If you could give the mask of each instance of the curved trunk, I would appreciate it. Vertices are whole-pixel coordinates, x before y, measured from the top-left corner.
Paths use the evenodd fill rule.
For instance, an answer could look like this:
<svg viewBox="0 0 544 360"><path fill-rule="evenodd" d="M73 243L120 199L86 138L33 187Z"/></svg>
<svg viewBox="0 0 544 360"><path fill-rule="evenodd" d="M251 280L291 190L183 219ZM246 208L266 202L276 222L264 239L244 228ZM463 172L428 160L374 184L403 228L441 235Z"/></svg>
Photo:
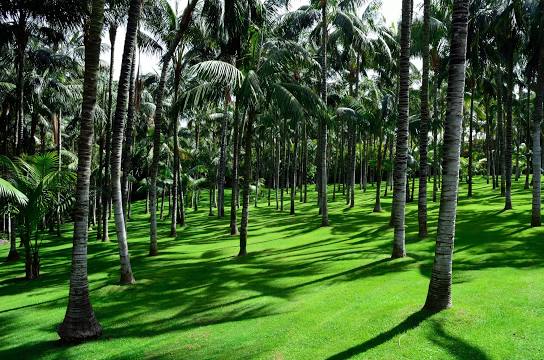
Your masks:
<svg viewBox="0 0 544 360"><path fill-rule="evenodd" d="M252 161L252 149L253 127L256 115L255 109L251 108L248 111L248 118L245 127L244 150L245 150L244 159L243 181L242 190L242 212L240 232L240 247L238 256L243 256L247 255L247 243L249 208L250 188L250 184L252 176L251 159Z"/></svg>
<svg viewBox="0 0 544 360"><path fill-rule="evenodd" d="M78 150L78 168L77 173L76 196L74 210L74 230L69 298L67 309L64 320L58 329L58 334L63 341L70 342L78 342L98 337L102 334L102 329L95 316L90 302L87 273L87 251L89 200L89 190L91 170L91 161L93 138L93 120L96 101L97 79L99 63L101 35L104 13L104 0L92 0L91 19L85 35L85 68L83 94L82 109L80 121L80 132Z"/></svg>
<svg viewBox="0 0 544 360"><path fill-rule="evenodd" d="M429 78L429 70L430 14L430 0L424 0L423 48L422 57L423 65L421 95L421 109L420 132L419 146L420 158L419 184L418 201L418 215L419 237L423 238L427 236L427 190L428 160L427 155L429 124L429 96L428 92Z"/></svg>
<svg viewBox="0 0 544 360"><path fill-rule="evenodd" d="M405 213L406 197L407 165L409 113L409 83L411 20L413 4L411 0L403 0L402 7L401 40L401 46L398 107L398 116L396 146L396 153L394 169L394 181L393 204L394 241L393 245L392 258L404 257L406 255L405 244Z"/></svg>
<svg viewBox="0 0 544 360"><path fill-rule="evenodd" d="M118 241L120 258L120 280L121 284L133 284L135 281L132 272L128 247L124 210L123 209L121 182L121 164L124 135L125 121L132 66L137 38L137 32L141 9L141 0L131 0L128 15L127 27L117 94L116 108L112 126L111 165L112 196L114 212L116 231Z"/></svg>
<svg viewBox="0 0 544 360"><path fill-rule="evenodd" d="M469 0L455 0L453 9L452 22L452 31L448 83L447 108L444 136L443 167L442 186L435 254L431 277L425 308L432 311L440 311L451 306L452 261L454 242L457 199L459 180L460 147L461 141L460 137L462 128L466 62L466 55L469 7Z"/></svg>
<svg viewBox="0 0 544 360"><path fill-rule="evenodd" d="M162 69L160 78L156 93L156 105L154 117L154 122L155 126L153 148L153 157L150 172L149 206L150 214L150 248L149 255L154 256L158 254L157 239L157 220L156 216L157 200L157 190L156 186L160 153L161 138L160 140L162 121L162 112L164 92L165 85L168 66L179 43L183 35L186 31L191 21L193 12L198 0L190 0L181 17L175 39L173 39L167 52L162 59Z"/></svg>

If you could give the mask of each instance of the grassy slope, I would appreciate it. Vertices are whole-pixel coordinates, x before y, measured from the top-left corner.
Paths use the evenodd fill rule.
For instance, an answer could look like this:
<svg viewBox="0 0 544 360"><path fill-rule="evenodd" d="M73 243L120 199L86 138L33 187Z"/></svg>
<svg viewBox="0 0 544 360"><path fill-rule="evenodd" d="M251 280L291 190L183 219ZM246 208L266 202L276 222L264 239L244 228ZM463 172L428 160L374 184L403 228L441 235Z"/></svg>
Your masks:
<svg viewBox="0 0 544 360"><path fill-rule="evenodd" d="M502 199L481 180L475 187L475 199L467 200L463 188L459 207L454 268L454 308L433 316L419 311L425 299L432 260L438 206L430 203L430 238L417 240L417 201L408 206L407 259L388 261L393 233L387 226L389 213L371 214L374 191L358 192L356 209L346 210L342 196L331 204L330 228L320 229L314 204L297 205L298 214L278 213L263 202L258 210L251 208L250 221L249 256L244 259L232 258L237 252L237 238L228 236L228 221L208 217L205 203L198 213L188 212L188 226L178 233L178 239L168 238L168 221L159 223L159 257L148 258L148 224L141 203L134 207L134 216L128 227L131 254L137 285L130 287L118 287L118 258L115 243L98 243L91 232L89 251L89 266L92 304L104 328L104 339L72 347L58 346L55 329L62 319L66 308L71 248L71 228L67 226L62 239L45 239L42 260L42 278L33 282L23 281L23 264L0 264L0 358L95 359L152 358L199 359L342 359L351 356L367 359L543 359L544 308L543 229L530 229L530 191L522 191L523 181L514 184L513 211L502 213ZM389 196L383 202L388 212L391 200ZM3 246L1 256L7 255L8 247Z"/></svg>

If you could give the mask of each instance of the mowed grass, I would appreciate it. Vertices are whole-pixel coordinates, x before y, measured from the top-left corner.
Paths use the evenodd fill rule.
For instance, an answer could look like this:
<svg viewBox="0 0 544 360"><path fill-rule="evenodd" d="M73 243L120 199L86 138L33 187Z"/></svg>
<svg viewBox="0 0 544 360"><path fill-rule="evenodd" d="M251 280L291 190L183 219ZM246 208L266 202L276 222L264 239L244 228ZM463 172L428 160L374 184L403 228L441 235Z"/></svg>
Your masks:
<svg viewBox="0 0 544 360"><path fill-rule="evenodd" d="M251 207L247 258L236 258L239 238L228 236L228 218L209 217L205 195L198 212L187 210L187 226L179 231L176 239L170 237L168 220L159 223L159 257L148 257L148 217L143 214L143 203L134 204L132 220L128 223L129 245L137 285L127 287L118 286L118 253L112 224L111 243L96 242L94 231L89 234L89 280L93 307L104 329L101 340L70 347L59 345L56 328L63 318L67 303L72 227L68 225L60 238L44 236L41 279L31 282L25 281L23 263L0 264L0 359L163 359L343 359L352 357L362 359L544 359L544 228L530 228L531 191L523 189L523 179L513 183L513 211L502 212L503 198L481 179L477 180L474 199L466 199L466 186L461 187L454 261L453 309L436 314L422 313L432 264L439 204L429 201L429 238L417 239L417 200L407 206L407 258L393 261L389 259L393 234L388 225L391 196L383 199L384 213L373 213L374 189L356 193L356 208L347 210L343 196L330 203L330 227L320 228L313 192L308 204L297 203L297 216L279 212L262 201L257 209ZM7 256L8 246L2 246L0 256Z"/></svg>

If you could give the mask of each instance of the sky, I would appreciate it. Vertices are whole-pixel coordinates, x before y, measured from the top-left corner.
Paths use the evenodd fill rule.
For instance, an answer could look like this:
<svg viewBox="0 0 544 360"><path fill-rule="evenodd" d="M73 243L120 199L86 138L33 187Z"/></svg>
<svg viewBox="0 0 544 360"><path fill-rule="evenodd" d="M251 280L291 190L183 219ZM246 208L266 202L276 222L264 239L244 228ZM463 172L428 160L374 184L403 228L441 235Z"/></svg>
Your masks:
<svg viewBox="0 0 544 360"><path fill-rule="evenodd" d="M381 11L387 24L393 24L400 21L402 9L402 0L382 0L382 7ZM114 80L119 77L120 66L122 55L125 33L125 28L123 27L118 29L114 52ZM155 56L150 56L143 54L139 60L140 64L140 71L142 74L151 73L158 73L160 70L159 62L161 57ZM414 17L420 16L422 12L422 0L414 0ZM178 12L182 12L188 0L167 0L173 5L178 1ZM309 3L309 0L294 0L291 5L291 9L295 9L302 5ZM101 59L104 63L109 64L109 51L101 53ZM103 42L110 45L109 39L107 32L103 37Z"/></svg>

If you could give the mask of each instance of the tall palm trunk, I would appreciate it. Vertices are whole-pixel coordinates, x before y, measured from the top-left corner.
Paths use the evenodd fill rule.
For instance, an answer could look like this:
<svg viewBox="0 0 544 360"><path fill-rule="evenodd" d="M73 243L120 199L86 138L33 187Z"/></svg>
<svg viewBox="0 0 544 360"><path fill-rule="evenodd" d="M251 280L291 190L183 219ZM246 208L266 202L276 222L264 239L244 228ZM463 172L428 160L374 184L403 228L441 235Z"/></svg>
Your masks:
<svg viewBox="0 0 544 360"><path fill-rule="evenodd" d="M428 158L427 153L428 149L429 115L429 58L430 26L430 0L424 0L423 46L422 56L423 64L422 80L421 93L421 111L420 130L419 149L420 155L418 205L418 215L419 237L423 238L427 236L427 187L428 165Z"/></svg>
<svg viewBox="0 0 544 360"><path fill-rule="evenodd" d="M138 25L141 11L141 0L131 0L129 8L127 27L118 86L116 108L112 126L111 165L112 196L117 237L118 241L120 258L120 280L121 284L133 284L135 281L132 272L128 247L125 219L125 215L123 207L121 183L121 165L125 123L132 66L137 38Z"/></svg>
<svg viewBox="0 0 544 360"><path fill-rule="evenodd" d="M24 92L24 76L25 54L28 41L27 24L27 17L23 10L21 9L18 20L16 37L17 43L17 53L16 58L17 68L16 91L16 118L15 149L17 154L22 152L23 148L24 115L24 104L23 100Z"/></svg>
<svg viewBox="0 0 544 360"><path fill-rule="evenodd" d="M541 131L541 124L544 114L543 108L544 94L544 48L542 45L539 50L537 87L536 89L535 110L533 124L533 183L532 206L532 213L531 226L536 227L541 226L541 145L540 141ZM544 5L542 8L542 15L544 19Z"/></svg>
<svg viewBox="0 0 544 360"><path fill-rule="evenodd" d="M328 172L327 169L327 121L324 114L319 119L319 140L320 149L319 154L319 187L320 209L322 218L321 223L322 227L329 225L327 197ZM327 47L328 37L327 6L328 0L320 0L322 20L321 49L321 57L320 55L321 67L320 92L324 103L327 104Z"/></svg>
<svg viewBox="0 0 544 360"><path fill-rule="evenodd" d="M401 46L398 105L398 116L396 146L396 153L394 169L394 181L393 204L394 241L393 245L392 258L404 257L406 255L405 244L405 221L407 158L408 149L409 83L411 21L413 4L412 0L403 0L402 5Z"/></svg>
<svg viewBox="0 0 544 360"><path fill-rule="evenodd" d="M122 197L123 209L126 221L130 220L129 201L130 186L129 181L129 175L131 171L132 163L133 130L135 113L135 73L136 57L134 52L133 54L130 77L130 82L128 96L128 104L127 115L126 132L123 152L122 169L123 167L121 184L122 188Z"/></svg>
<svg viewBox="0 0 544 360"><path fill-rule="evenodd" d="M110 45L110 62L108 84L108 94L106 114L106 122L104 136L105 138L104 161L103 165L104 169L104 173L102 195L102 216L101 220L102 224L102 241L109 241L109 226L108 222L111 197L111 174L110 170L111 154L111 133L112 127L111 120L111 116L113 100L113 75L114 53L117 29L117 25L111 22L109 31Z"/></svg>
<svg viewBox="0 0 544 360"><path fill-rule="evenodd" d="M425 308L434 311L439 311L451 307L452 261L454 242L456 213L459 178L461 131L463 116L464 88L465 84L467 36L468 30L469 0L455 0L453 6L451 43L448 82L447 109L444 137L442 188L439 215L435 254L431 277Z"/></svg>
<svg viewBox="0 0 544 360"><path fill-rule="evenodd" d="M512 181L512 164L513 130L513 109L512 102L513 104L514 73L514 63L513 54L508 58L507 77L507 83L506 106L507 116L506 120L505 143L505 181L506 185L505 192L505 205L504 209L507 210L512 209L511 193Z"/></svg>
<svg viewBox="0 0 544 360"><path fill-rule="evenodd" d="M224 109L223 115L221 123L220 144L220 154L218 174L217 184L218 194L217 199L218 205L217 203L218 209L217 214L218 218L224 218L224 198L225 178L226 168L227 146L228 118L228 104L230 100L230 93L227 89L225 92Z"/></svg>
<svg viewBox="0 0 544 360"><path fill-rule="evenodd" d="M239 104L237 103L234 105L236 106L234 114L233 125L233 149L232 172L232 185L231 198L230 221L230 235L238 235L237 216L237 199L239 179L238 180L239 157L240 139L239 135L240 129Z"/></svg>
<svg viewBox="0 0 544 360"><path fill-rule="evenodd" d="M149 255L154 256L158 254L157 237L157 216L156 212L157 208L157 178L160 155L162 116L163 98L167 72L169 64L177 47L188 27L190 23L194 9L199 0L190 0L181 17L176 35L172 41L168 50L162 59L162 68L159 83L156 92L156 106L154 118L155 129L154 131L153 154L152 163L150 171L150 194L149 198L150 220L150 248Z"/></svg>
<svg viewBox="0 0 544 360"><path fill-rule="evenodd" d="M245 152L244 157L243 180L242 187L242 213L240 231L240 247L238 256L243 256L247 255L247 243L249 212L250 188L250 184L252 176L252 151L253 129L256 116L256 112L254 108L250 107L248 114L247 122L245 126L244 148Z"/></svg>
<svg viewBox="0 0 544 360"><path fill-rule="evenodd" d="M173 114L172 120L173 126L173 142L174 148L173 175L172 190L171 188L172 196L172 202L171 207L169 206L170 215L171 217L170 236L175 238L177 234L178 206L178 196L179 188L178 176L180 164L179 158L178 139L178 113L176 109ZM181 59L176 59L174 67L174 102L177 102L181 72Z"/></svg>
<svg viewBox="0 0 544 360"><path fill-rule="evenodd" d="M65 317L58 330L58 334L63 341L70 342L78 342L98 337L102 334L102 329L95 316L90 302L87 273L87 254L89 193L91 169L91 161L93 138L93 120L96 101L97 83L97 78L99 67L100 45L104 14L104 0L93 0L92 5L90 19L85 35L85 66L82 109L80 120L80 131L78 151L78 163L75 206L74 207L74 231L69 299Z"/></svg>
<svg viewBox="0 0 544 360"><path fill-rule="evenodd" d="M501 196L505 196L505 142L503 120L503 83L502 76L500 68L497 74L497 133L498 157L497 157L500 176L501 185Z"/></svg>
<svg viewBox="0 0 544 360"><path fill-rule="evenodd" d="M298 164L298 146L299 138L298 140L299 128L298 130L299 124L295 124L294 147L292 159L292 164L291 168L292 176L291 188L290 199L290 215L295 215L295 199L296 191Z"/></svg>
<svg viewBox="0 0 544 360"><path fill-rule="evenodd" d="M471 82L472 82L471 87L470 113L469 118L469 129L468 160L468 195L467 193L468 198L472 198L473 194L473 186L472 182L473 174L473 127L474 105L474 100L476 88L476 81L474 73Z"/></svg>
<svg viewBox="0 0 544 360"><path fill-rule="evenodd" d="M382 170L382 161L383 163L382 154L383 132L383 130L380 130L380 134L377 149L376 172L376 187L375 204L373 212L382 212L381 201L381 192Z"/></svg>

